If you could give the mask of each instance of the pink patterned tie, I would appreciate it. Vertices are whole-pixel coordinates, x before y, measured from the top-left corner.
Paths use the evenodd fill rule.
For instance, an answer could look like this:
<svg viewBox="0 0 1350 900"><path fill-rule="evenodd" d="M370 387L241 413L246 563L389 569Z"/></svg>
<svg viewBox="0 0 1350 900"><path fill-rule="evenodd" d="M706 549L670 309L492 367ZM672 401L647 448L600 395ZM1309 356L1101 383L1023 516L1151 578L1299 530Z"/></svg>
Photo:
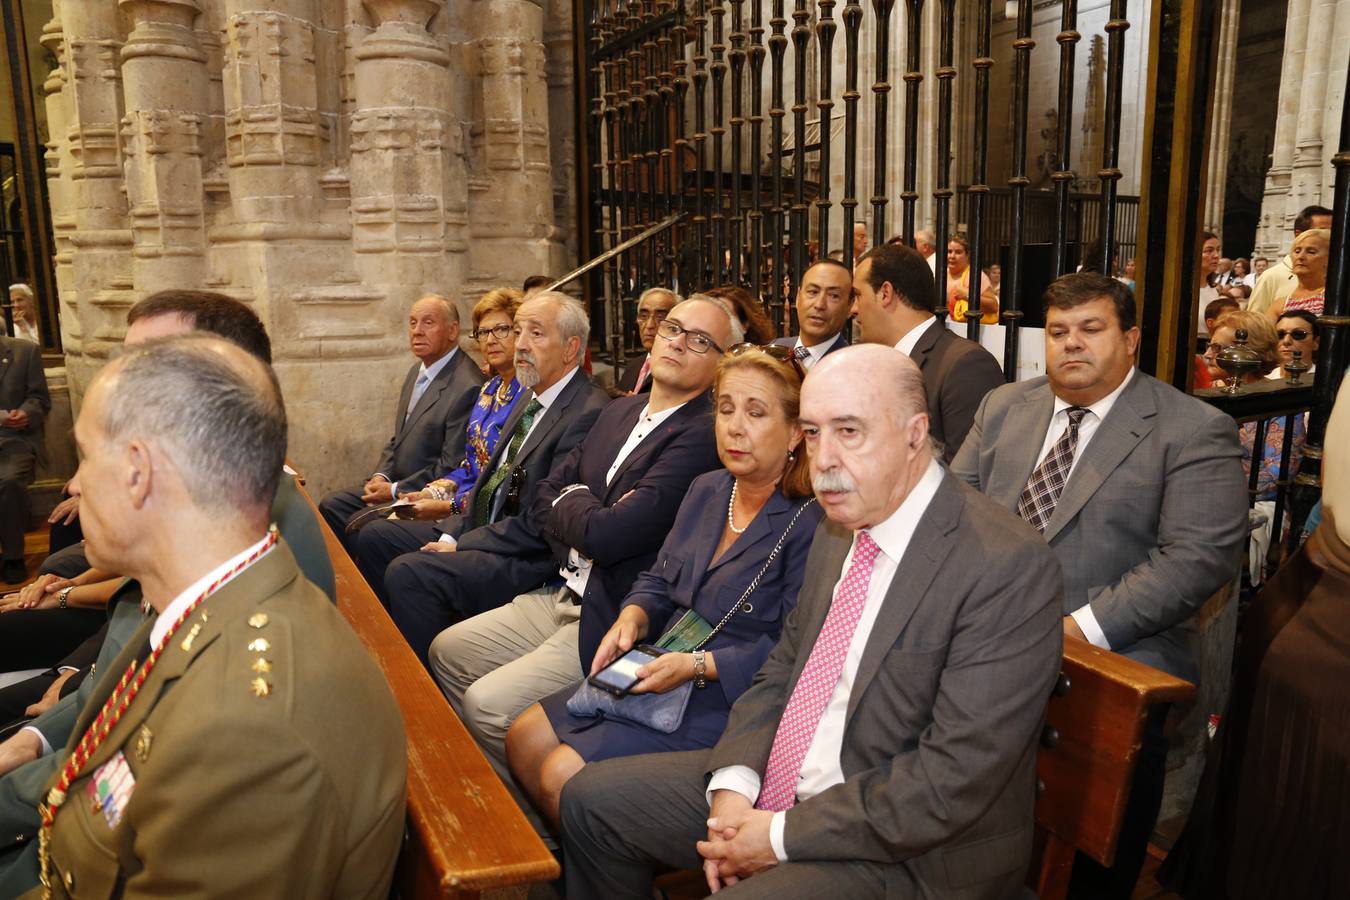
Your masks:
<svg viewBox="0 0 1350 900"><path fill-rule="evenodd" d="M856 537L851 565L837 592L807 661L785 708L773 743L756 807L763 810L784 811L796 803L796 790L804 758L844 667L848 651L864 607L873 567L879 548L867 532L859 531Z"/></svg>

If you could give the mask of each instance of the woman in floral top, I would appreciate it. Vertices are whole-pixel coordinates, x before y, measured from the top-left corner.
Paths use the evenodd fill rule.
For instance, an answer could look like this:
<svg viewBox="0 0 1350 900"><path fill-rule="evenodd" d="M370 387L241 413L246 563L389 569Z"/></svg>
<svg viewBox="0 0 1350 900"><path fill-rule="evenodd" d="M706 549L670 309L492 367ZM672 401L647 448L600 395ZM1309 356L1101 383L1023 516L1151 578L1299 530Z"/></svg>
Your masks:
<svg viewBox="0 0 1350 900"><path fill-rule="evenodd" d="M471 335L478 343L489 369L494 375L484 386L467 423L466 456L456 469L426 486L422 491L404 496L414 504L414 518L421 520L436 520L461 511L462 504L489 460L499 439L504 424L522 390L514 375L514 336L512 329L515 313L522 300L522 292L513 289L502 288L486 293L473 309L474 330Z"/></svg>

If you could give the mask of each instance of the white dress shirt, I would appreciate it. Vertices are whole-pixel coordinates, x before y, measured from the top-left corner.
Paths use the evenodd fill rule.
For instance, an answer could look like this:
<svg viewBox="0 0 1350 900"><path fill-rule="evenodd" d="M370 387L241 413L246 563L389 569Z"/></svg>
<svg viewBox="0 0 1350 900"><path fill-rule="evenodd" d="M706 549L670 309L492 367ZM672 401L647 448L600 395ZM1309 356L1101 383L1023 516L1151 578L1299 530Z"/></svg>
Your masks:
<svg viewBox="0 0 1350 900"><path fill-rule="evenodd" d="M575 367L566 373L553 385L540 394L535 394L531 391L532 399L537 399L541 407L536 413L527 432L521 442L522 448L527 441L530 435L540 422L548 408L555 402L563 389L579 371L579 367ZM454 546L458 543L454 537L444 533L439 536L439 542ZM506 452L503 451L493 471L500 469L506 463ZM510 440L510 434L502 434L498 440ZM531 400L525 398L526 407ZM485 477L480 472L480 481Z"/></svg>
<svg viewBox="0 0 1350 900"><path fill-rule="evenodd" d="M807 346L803 344L800 336L798 336L793 349L805 347L807 351L807 356L799 360L804 370L808 371L821 361L826 354L835 344L841 338L842 331L813 346Z"/></svg>
<svg viewBox="0 0 1350 900"><path fill-rule="evenodd" d="M944 476L943 468L934 459L895 513L867 531L880 549L874 562L862 613L849 645L844 666L803 760L797 790L797 800L806 800L845 780L841 762L842 746L851 692L869 637L894 576L920 520L933 498ZM759 796L762 776L749 767L737 765L720 769L713 774L707 789L707 798L710 805L714 791L725 789L736 791L754 802ZM775 812L770 825L770 842L780 863L788 861L783 839L785 812ZM856 547L856 541L845 559L832 593L837 593L850 567Z"/></svg>
<svg viewBox="0 0 1350 900"><path fill-rule="evenodd" d="M1135 376L1136 369L1132 368L1124 380L1115 390L1087 408L1087 414L1080 420L1078 440L1070 470L1065 479L1065 489L1088 444L1118 398ZM1067 411L1072 404L1056 396L1054 403L1054 411L1033 471L1038 468L1069 424ZM1089 642L1099 647L1110 650L1110 645L1089 605L1085 605L1070 613Z"/></svg>
<svg viewBox="0 0 1350 900"><path fill-rule="evenodd" d="M910 329L896 344L895 348L907 356L911 355L918 341L930 328L935 326L937 322L936 316L929 316L926 320Z"/></svg>
<svg viewBox="0 0 1350 900"><path fill-rule="evenodd" d="M150 634L150 644L152 648L160 646L173 623L211 584L259 550L267 540L267 534L262 539L220 564L204 575L175 597L156 618ZM33 726L26 726L23 730L31 731L41 739L43 755L53 753L53 747L40 730ZM240 570L219 586L217 591L244 571ZM275 544L258 558L263 558L275 549Z"/></svg>
<svg viewBox="0 0 1350 900"><path fill-rule="evenodd" d="M654 431L685 404L680 404L655 413L650 412L650 405L646 406L606 474L606 486L610 484L620 468L633 451ZM569 587L580 597L584 596L593 565L592 561L574 548L570 548L568 562L560 568L560 573ZM574 490L589 490L586 484L576 484L565 487L553 502L552 507Z"/></svg>
<svg viewBox="0 0 1350 900"><path fill-rule="evenodd" d="M410 417L413 410L432 382L444 369L450 362L459 349L454 347L440 359L435 362L429 367L424 363L419 368L418 378L414 380L414 389L409 399L408 407L405 411L405 423ZM391 484L391 498L398 498L398 482L394 480ZM417 381L426 378L425 385L420 393L416 389ZM375 473L387 477L387 473Z"/></svg>

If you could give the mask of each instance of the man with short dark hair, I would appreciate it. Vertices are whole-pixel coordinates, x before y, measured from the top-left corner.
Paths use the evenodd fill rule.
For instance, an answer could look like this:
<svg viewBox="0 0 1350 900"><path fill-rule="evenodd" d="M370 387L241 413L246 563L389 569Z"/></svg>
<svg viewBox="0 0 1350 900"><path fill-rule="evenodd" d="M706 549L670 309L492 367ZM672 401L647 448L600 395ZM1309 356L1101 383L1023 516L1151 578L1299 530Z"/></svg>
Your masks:
<svg viewBox="0 0 1350 900"><path fill-rule="evenodd" d="M1289 296L1298 287L1298 280L1293 271L1291 255L1287 254L1274 265L1257 271L1257 283L1248 300L1246 310L1264 314L1275 301ZM1295 218L1292 232L1295 238L1305 231L1316 228L1331 229L1334 211L1321 205L1311 205L1302 209Z"/></svg>
<svg viewBox="0 0 1350 900"><path fill-rule="evenodd" d="M633 394L650 392L651 386L652 350L659 325L674 306L680 302L680 297L668 288L654 287L644 291L638 298L636 315L638 334L644 353L631 359L615 386L621 394Z"/></svg>
<svg viewBox="0 0 1350 900"><path fill-rule="evenodd" d="M482 388L482 373L475 362L458 348L460 321L456 306L445 297L428 293L413 304L409 314L408 334L412 353L418 360L406 374L395 415L394 430L374 469L362 487L335 491L323 498L318 507L332 530L354 556L356 548L355 536L346 532L347 521L367 507L391 502L401 494L418 491L441 473L453 470L463 458L468 418Z"/></svg>
<svg viewBox="0 0 1350 900"><path fill-rule="evenodd" d="M142 626L110 669L127 675L102 680L66 744L67 763L52 775L40 813L39 868L44 885L61 897L81 886L132 896L379 896L388 891L403 831L406 746L399 712L384 678L341 615L301 574L286 544L269 527L271 506L285 456L287 421L279 386L270 367L231 342L203 335L147 343L108 364L90 383L74 433L83 457L71 488L81 503L91 562L136 579L156 617Z"/></svg>
<svg viewBox="0 0 1350 900"><path fill-rule="evenodd" d="M1036 742L1047 696L1061 665L1060 571L1051 553L1023 523L948 474L932 455L921 375L912 361L886 347L858 345L830 355L808 374L801 393L801 415L814 489L827 518L816 531L796 607L750 689L735 702L725 731L713 749L611 759L586 764L562 792L561 814L569 897L648 898L657 864L685 869L702 864L709 887L732 897L986 898L1015 896L1024 881L1032 847Z"/></svg>
<svg viewBox="0 0 1350 900"><path fill-rule="evenodd" d="M799 331L797 335L777 339L773 343L793 348L795 357L805 370L809 370L827 355L849 345L846 329L852 306L852 275L843 264L827 258L812 265L803 274L796 298Z"/></svg>
<svg viewBox="0 0 1350 900"><path fill-rule="evenodd" d="M927 396L930 434L942 445L942 460L950 463L964 439L981 400L992 389L1004 383L1002 371L994 357L985 348L944 328L934 315L935 289L934 278L918 252L902 245L886 245L869 251L853 272L854 308L863 342L891 345L914 360L923 373Z"/></svg>
<svg viewBox="0 0 1350 900"><path fill-rule="evenodd" d="M950 470L1038 529L1059 558L1065 574L1064 633L1192 681L1199 680L1191 649L1193 615L1214 592L1236 576L1247 531L1246 492L1237 429L1228 415L1135 369L1134 362L1140 337L1133 295L1124 284L1095 272L1060 277L1045 291L1047 376L999 387L986 397ZM1137 879L1162 796L1166 741L1162 732L1166 709L1156 707L1149 720L1113 868L1105 869L1080 858L1074 869L1074 897L1128 898Z"/></svg>

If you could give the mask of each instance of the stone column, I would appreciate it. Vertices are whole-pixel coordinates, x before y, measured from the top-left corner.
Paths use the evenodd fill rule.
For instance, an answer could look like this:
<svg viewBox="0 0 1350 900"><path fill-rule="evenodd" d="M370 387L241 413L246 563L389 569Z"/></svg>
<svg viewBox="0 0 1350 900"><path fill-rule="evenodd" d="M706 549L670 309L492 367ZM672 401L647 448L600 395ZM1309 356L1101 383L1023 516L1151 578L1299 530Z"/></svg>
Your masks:
<svg viewBox="0 0 1350 900"><path fill-rule="evenodd" d="M318 109L315 64L315 0L273 0L264 11L254 0L225 0L227 37L224 77L226 154L231 198L238 221L253 223L313 223L317 218L320 145L326 136Z"/></svg>
<svg viewBox="0 0 1350 900"><path fill-rule="evenodd" d="M1218 234L1222 233L1227 178L1237 41L1241 0L1224 0L1221 15L1217 70L1216 74L1213 118L1210 130L1206 204L1204 214L1205 229Z"/></svg>
<svg viewBox="0 0 1350 900"><path fill-rule="evenodd" d="M126 172L126 184L134 242L133 272L136 289L145 294L168 288L202 285L206 277L205 254L202 129L207 100L206 56L192 27L199 11L195 0L119 0L133 27L121 52L124 97L128 112L122 121Z"/></svg>
<svg viewBox="0 0 1350 900"><path fill-rule="evenodd" d="M104 0L63 0L60 6L61 28L64 41L64 84L67 130L65 137L68 152L75 231L71 238L74 299L66 301L75 314L63 319L63 328L80 350L67 361L73 387L83 387L94 370L120 341L125 328L124 315L132 300L131 243L119 132L123 109L119 55L122 44L118 7Z"/></svg>
<svg viewBox="0 0 1350 900"><path fill-rule="evenodd" d="M1329 137L1324 131L1325 121L1320 113L1328 99L1328 74L1331 58L1333 24L1336 13L1336 0L1314 0L1306 28L1306 43L1298 95L1298 116L1290 178L1289 213L1296 213L1298 208L1322 201L1324 190L1324 150ZM1329 142L1334 150L1338 141L1331 135Z"/></svg>
<svg viewBox="0 0 1350 900"><path fill-rule="evenodd" d="M73 236L76 228L74 189L71 176L72 163L67 136L70 121L67 109L66 76L68 71L64 33L61 21L61 0L53 0L53 17L43 28L41 42L58 62L42 86L47 114L49 138L44 156L44 166L52 218L54 246L54 267L61 321L66 327L63 336L63 349L68 358L77 360L81 353L77 290L73 270Z"/></svg>
<svg viewBox="0 0 1350 900"><path fill-rule="evenodd" d="M1304 51L1308 40L1310 11L1314 0L1289 0L1284 53L1271 167L1267 173L1255 254L1278 258L1287 250L1293 214L1288 211L1293 163L1299 119L1300 89L1304 68Z"/></svg>
<svg viewBox="0 0 1350 900"><path fill-rule="evenodd" d="M471 232L475 243L475 273L484 277L473 289L517 281L522 271L548 273L561 257L561 233L554 224L549 155L549 118L542 8L527 0L485 0L468 34L478 49L482 118L470 128L471 151L480 176L470 183Z"/></svg>

